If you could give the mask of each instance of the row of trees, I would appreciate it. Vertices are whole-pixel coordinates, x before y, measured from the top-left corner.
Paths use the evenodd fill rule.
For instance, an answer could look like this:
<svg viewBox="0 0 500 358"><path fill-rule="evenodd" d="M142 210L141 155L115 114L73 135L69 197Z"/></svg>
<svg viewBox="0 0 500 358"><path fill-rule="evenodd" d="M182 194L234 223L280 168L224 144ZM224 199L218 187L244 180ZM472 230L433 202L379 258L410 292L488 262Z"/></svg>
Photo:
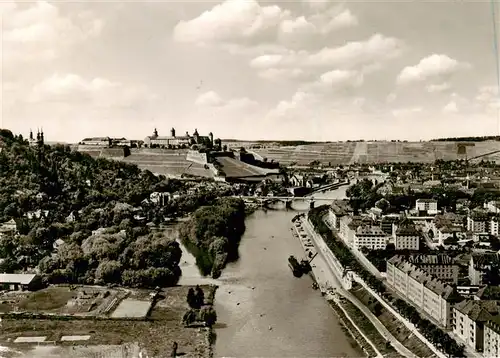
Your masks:
<svg viewBox="0 0 500 358"><path fill-rule="evenodd" d="M354 271L367 285L384 298L394 301L394 299L383 283L364 268L341 240L336 239L333 233L325 223L323 219L327 213L328 205L323 205L309 211L308 217L315 229L323 238L325 242L344 268ZM447 354L454 357L464 357L464 346L458 344L449 335L432 323L419 315L415 308L404 301L400 300L393 304L395 309L402 315L410 320L435 346Z"/></svg>

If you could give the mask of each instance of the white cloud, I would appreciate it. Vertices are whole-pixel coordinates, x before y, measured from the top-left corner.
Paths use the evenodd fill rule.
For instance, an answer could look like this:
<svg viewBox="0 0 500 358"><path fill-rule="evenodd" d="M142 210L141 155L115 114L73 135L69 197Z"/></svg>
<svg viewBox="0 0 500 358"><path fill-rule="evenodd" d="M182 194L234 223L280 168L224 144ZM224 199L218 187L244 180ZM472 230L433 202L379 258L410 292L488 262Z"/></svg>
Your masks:
<svg viewBox="0 0 500 358"><path fill-rule="evenodd" d="M414 114L419 114L424 111L422 107L410 107L408 108L401 108L392 110L392 112L393 116L398 117L408 117L416 115Z"/></svg>
<svg viewBox="0 0 500 358"><path fill-rule="evenodd" d="M330 0L302 0L302 2L312 9L315 10L322 10L328 7L330 3Z"/></svg>
<svg viewBox="0 0 500 358"><path fill-rule="evenodd" d="M314 53L310 53L307 51L289 51L285 53L277 54L267 54L256 57L250 61L250 66L259 70L271 68L299 68L313 73L317 72L321 73L321 69L335 68L342 70L360 69L365 73L370 72L376 69L380 69L384 62L398 57L402 53L403 47L403 43L398 39L384 36L380 34L375 34L366 40L349 42L345 45L333 48L326 47Z"/></svg>
<svg viewBox="0 0 500 358"><path fill-rule="evenodd" d="M33 103L48 102L56 102L64 104L77 104L88 105L96 107L114 107L112 106L124 107L136 105L148 101L152 101L159 98L143 86L137 86L125 85L117 82L113 82L103 78L86 79L74 74L55 74L34 86L28 98L29 102Z"/></svg>
<svg viewBox="0 0 500 358"><path fill-rule="evenodd" d="M195 101L195 105L202 108L209 108L227 111L234 111L252 108L258 105L258 103L250 99L245 97L241 98L237 98L225 100L218 94L214 91L208 91L198 96Z"/></svg>
<svg viewBox="0 0 500 358"><path fill-rule="evenodd" d="M443 107L443 112L448 113L455 113L459 112L459 109L457 103L454 101L450 101L448 104Z"/></svg>
<svg viewBox="0 0 500 358"><path fill-rule="evenodd" d="M358 21L348 8L338 12L338 8L333 8L328 11L316 14L309 17L301 16L293 19L284 19L280 24L280 28L281 36L289 36L297 41L296 36L313 35L324 35L338 30L344 28L352 27L358 25Z"/></svg>
<svg viewBox="0 0 500 358"><path fill-rule="evenodd" d="M188 21L182 21L177 24L174 30L174 39L179 42L193 43L204 45L212 43L227 43L254 40L264 35L270 30L275 30L282 20L290 16L290 11L282 10L278 5L260 6L258 2L254 0L227 0L221 4L217 5L210 10L206 11L196 18Z"/></svg>
<svg viewBox="0 0 500 358"><path fill-rule="evenodd" d="M198 96L198 97L195 102L195 105L200 106L210 107L213 106L219 106L223 104L223 100L222 99L216 92L212 91L208 91Z"/></svg>
<svg viewBox="0 0 500 358"><path fill-rule="evenodd" d="M271 44L293 40L295 43L300 40L309 40L311 35L325 35L340 29L358 25L358 20L349 10L339 7L332 7L327 11L309 16L293 16L291 12L276 5L260 5L256 0L227 0L222 3L203 13L194 19L179 22L174 29L173 37L175 41L186 43L192 43L203 46L210 45L216 45L251 46L259 46L264 43Z"/></svg>
<svg viewBox="0 0 500 358"><path fill-rule="evenodd" d="M434 79L438 79L452 75L461 69L468 68L470 65L460 62L445 55L439 54L434 54L424 58L415 66L408 66L403 69L398 76L397 81L400 84L405 84L424 81Z"/></svg>
<svg viewBox="0 0 500 358"><path fill-rule="evenodd" d="M258 72L258 76L265 79L274 81L289 80L299 80L306 79L310 77L305 71L299 68L290 69L276 68L269 68Z"/></svg>
<svg viewBox="0 0 500 358"><path fill-rule="evenodd" d="M438 84L431 84L427 86L426 87L427 92L432 93L438 93L445 92L451 89L451 85L449 83L445 82L444 83Z"/></svg>
<svg viewBox="0 0 500 358"><path fill-rule="evenodd" d="M363 75L355 71L339 70L334 70L325 73L321 75L319 80L321 84L334 88L349 88L358 87L362 85L364 81Z"/></svg>
<svg viewBox="0 0 500 358"><path fill-rule="evenodd" d="M4 6L1 10L3 14L3 52L4 60L7 65L17 64L21 61L30 61L51 60L55 59L61 51L74 44L94 37L99 35L104 25L103 21L86 12L80 13L73 17L66 17L61 14L57 6L44 1L40 1L27 7L20 7L13 3L9 6Z"/></svg>
<svg viewBox="0 0 500 358"><path fill-rule="evenodd" d="M386 98L386 102L388 103L392 103L397 99L397 95L394 93L390 93Z"/></svg>

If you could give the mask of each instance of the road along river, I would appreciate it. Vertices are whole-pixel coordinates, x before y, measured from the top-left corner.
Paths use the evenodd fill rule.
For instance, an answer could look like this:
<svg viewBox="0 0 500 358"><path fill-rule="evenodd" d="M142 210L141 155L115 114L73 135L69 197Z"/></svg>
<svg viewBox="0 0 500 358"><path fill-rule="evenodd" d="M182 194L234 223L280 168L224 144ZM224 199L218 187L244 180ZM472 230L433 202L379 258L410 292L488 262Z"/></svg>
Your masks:
<svg viewBox="0 0 500 358"><path fill-rule="evenodd" d="M291 229L291 220L297 211L257 211L246 220L246 231L241 241L239 250L240 258L237 262L229 264L219 280L202 279L194 265L194 258L187 253L183 253L183 275L180 284L189 284L205 281L215 283L220 286L216 296L216 306L218 317L215 355L219 357L359 357L364 355L344 333L333 311L320 293L311 288L312 281L307 275L299 279L294 277L288 266L287 260L289 255L294 255L299 258L305 257L299 240L293 237ZM336 190L314 195L344 198L346 186Z"/></svg>

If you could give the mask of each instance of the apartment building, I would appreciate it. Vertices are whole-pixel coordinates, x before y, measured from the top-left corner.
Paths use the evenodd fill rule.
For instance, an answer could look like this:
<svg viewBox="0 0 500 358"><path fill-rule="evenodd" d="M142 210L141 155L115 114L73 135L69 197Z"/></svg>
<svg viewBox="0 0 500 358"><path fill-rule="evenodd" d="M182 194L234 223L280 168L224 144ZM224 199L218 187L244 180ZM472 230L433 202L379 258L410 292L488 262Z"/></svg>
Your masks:
<svg viewBox="0 0 500 358"><path fill-rule="evenodd" d="M500 201L492 200L494 201L490 201L484 204L484 207L488 212L493 213L500 213Z"/></svg>
<svg viewBox="0 0 500 358"><path fill-rule="evenodd" d="M340 228L341 218L352 215L354 210L350 206L347 200L336 200L332 202L332 203L329 209L327 219L335 229L339 230Z"/></svg>
<svg viewBox="0 0 500 358"><path fill-rule="evenodd" d="M452 306L463 299L452 286L447 284L432 276L407 261L404 256L397 255L388 260L386 276L387 280L387 284L397 291L412 304L424 312L430 320L434 321L438 325L445 328L450 328L453 322L452 315Z"/></svg>
<svg viewBox="0 0 500 358"><path fill-rule="evenodd" d="M454 261L454 258L445 254L421 254L417 255L412 255L407 258L409 263L438 279L443 282L456 284L458 280L460 266Z"/></svg>
<svg viewBox="0 0 500 358"><path fill-rule="evenodd" d="M416 228L412 221L408 220L403 220L396 230L394 234L394 244L396 250L419 250L421 237L420 233Z"/></svg>
<svg viewBox="0 0 500 358"><path fill-rule="evenodd" d="M387 214L389 215L384 215L380 221L380 227L387 235L391 236L393 235L396 228L396 224L401 220L401 218L399 214Z"/></svg>
<svg viewBox="0 0 500 358"><path fill-rule="evenodd" d="M431 230L435 241L441 244L447 239L451 237L455 236L459 239L462 239L466 237L466 230L463 224L463 216L457 215L453 213L446 213L444 214L436 215L432 222L428 224L428 228Z"/></svg>
<svg viewBox="0 0 500 358"><path fill-rule="evenodd" d="M358 216L343 216L340 220L340 234L344 241L350 246L354 245L353 244L357 228L361 226L372 225L374 224L372 219L368 217Z"/></svg>
<svg viewBox="0 0 500 358"><path fill-rule="evenodd" d="M494 273L498 274L498 270L500 267L500 261L499 254L495 252L485 252L481 253L476 253L472 254L469 263L468 271L468 275L471 285L477 285L488 284L488 277L489 273Z"/></svg>
<svg viewBox="0 0 500 358"><path fill-rule="evenodd" d="M490 218L487 212L480 210L473 210L467 217L467 231L475 233L488 233L490 225Z"/></svg>
<svg viewBox="0 0 500 358"><path fill-rule="evenodd" d="M500 317L494 317L485 323L484 328L484 344L483 355L486 357L500 357Z"/></svg>
<svg viewBox="0 0 500 358"><path fill-rule="evenodd" d="M483 301L477 300L465 300L456 304L453 309L453 333L469 347L478 352L483 352L485 349L485 341L492 339L486 335L485 328L486 323L491 320L500 313L500 301L492 300Z"/></svg>
<svg viewBox="0 0 500 358"><path fill-rule="evenodd" d="M371 250L385 249L387 244L388 238L386 234L378 226L369 225L365 226L361 226L357 227L354 237L353 244L353 248L358 249L365 247Z"/></svg>
<svg viewBox="0 0 500 358"><path fill-rule="evenodd" d="M417 212L424 212L428 215L434 215L438 214L438 207L437 200L433 199L417 199L415 208Z"/></svg>

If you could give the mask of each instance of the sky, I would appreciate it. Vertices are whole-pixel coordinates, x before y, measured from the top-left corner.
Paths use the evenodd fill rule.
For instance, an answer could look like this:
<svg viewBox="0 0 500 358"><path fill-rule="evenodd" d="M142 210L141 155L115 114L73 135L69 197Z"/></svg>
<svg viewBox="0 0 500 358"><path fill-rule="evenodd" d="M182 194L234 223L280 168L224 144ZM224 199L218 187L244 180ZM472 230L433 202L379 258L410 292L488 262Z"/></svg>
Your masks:
<svg viewBox="0 0 500 358"><path fill-rule="evenodd" d="M497 62L491 5L489 1L395 1L351 0L343 3L325 0L265 1L244 0L210 1L110 1L5 2L0 2L1 28L1 126L26 136L31 129L43 128L46 140L76 142L87 136L106 136L142 139L157 129L160 135L168 135L173 126L179 134L198 129L202 136L212 131L217 138L335 141L353 139L398 139L417 140L443 137L499 134ZM495 16L500 32L500 1Z"/></svg>

